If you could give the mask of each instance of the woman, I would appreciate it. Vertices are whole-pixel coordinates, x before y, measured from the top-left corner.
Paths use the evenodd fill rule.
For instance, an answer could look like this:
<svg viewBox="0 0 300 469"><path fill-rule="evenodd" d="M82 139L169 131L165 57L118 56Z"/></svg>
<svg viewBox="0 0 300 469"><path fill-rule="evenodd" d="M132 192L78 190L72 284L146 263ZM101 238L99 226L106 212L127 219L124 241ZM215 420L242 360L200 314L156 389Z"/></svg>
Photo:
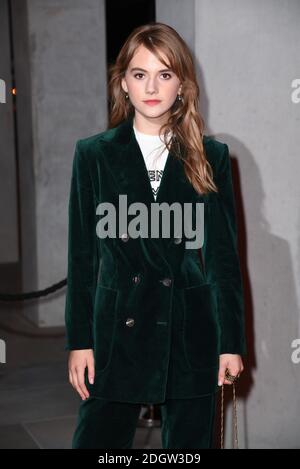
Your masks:
<svg viewBox="0 0 300 469"><path fill-rule="evenodd" d="M211 448L216 396L222 384L232 384L225 377L226 367L234 377L243 371L242 355L246 355L243 291L237 247L235 211L228 146L203 135L203 122L198 110L199 93L192 56L186 44L174 29L162 23L150 23L134 30L123 46L110 72L110 125L107 131L78 141L74 156L69 206L68 287L65 312L69 358L69 381L82 398L72 448L131 448L142 403L161 404L163 448ZM149 235L149 225L170 229L166 237L159 229L158 236ZM189 233L198 236L201 231L204 237L201 245L191 243ZM175 205L181 214L172 224L170 214ZM162 222L152 207L163 206ZM197 212L203 213L201 227Z"/></svg>

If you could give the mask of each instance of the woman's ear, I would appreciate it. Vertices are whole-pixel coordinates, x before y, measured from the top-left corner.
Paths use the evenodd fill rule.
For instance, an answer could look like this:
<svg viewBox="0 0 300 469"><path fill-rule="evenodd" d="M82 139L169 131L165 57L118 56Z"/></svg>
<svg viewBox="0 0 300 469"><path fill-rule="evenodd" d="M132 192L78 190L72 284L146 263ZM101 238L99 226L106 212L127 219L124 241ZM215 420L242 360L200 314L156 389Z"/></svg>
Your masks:
<svg viewBox="0 0 300 469"><path fill-rule="evenodd" d="M125 93L129 93L128 92L127 86L125 78L122 78L121 83L122 88Z"/></svg>

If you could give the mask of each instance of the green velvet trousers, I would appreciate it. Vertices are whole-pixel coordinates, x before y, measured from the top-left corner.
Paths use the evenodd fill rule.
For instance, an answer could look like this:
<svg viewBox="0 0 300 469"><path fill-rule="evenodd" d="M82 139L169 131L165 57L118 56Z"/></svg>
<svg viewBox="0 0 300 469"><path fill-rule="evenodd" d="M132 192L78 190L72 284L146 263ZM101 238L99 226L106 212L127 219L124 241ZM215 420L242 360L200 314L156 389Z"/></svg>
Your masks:
<svg viewBox="0 0 300 469"><path fill-rule="evenodd" d="M92 449L128 449L132 447L142 404L110 401L100 398L89 397L86 401L81 401L76 428L73 436L72 449L86 448ZM212 449L215 410L217 393L199 397L187 399L168 399L160 404L161 416L161 438L162 448L169 449Z"/></svg>

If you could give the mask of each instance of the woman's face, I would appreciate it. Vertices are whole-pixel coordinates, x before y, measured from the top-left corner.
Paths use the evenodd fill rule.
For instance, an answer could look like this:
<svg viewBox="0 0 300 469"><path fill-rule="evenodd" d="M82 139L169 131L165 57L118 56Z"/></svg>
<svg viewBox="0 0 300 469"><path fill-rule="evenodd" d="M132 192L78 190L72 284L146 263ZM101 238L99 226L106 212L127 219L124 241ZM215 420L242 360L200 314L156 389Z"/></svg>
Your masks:
<svg viewBox="0 0 300 469"><path fill-rule="evenodd" d="M157 59L156 56L143 46L139 46L126 71L125 76L122 80L122 87L124 92L128 93L131 102L137 112L147 118L161 118L164 114L168 115L168 112L176 99L177 95L181 93L181 85L178 76ZM159 100L158 104L152 105L145 102L147 100ZM164 60L168 63L165 56L163 55Z"/></svg>

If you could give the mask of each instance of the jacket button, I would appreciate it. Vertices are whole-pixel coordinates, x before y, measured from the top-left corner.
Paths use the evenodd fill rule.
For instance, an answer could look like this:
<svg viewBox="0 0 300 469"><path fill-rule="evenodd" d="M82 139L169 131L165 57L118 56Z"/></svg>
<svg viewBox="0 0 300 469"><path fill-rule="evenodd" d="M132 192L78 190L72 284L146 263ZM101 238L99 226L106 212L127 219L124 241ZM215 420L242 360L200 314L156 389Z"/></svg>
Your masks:
<svg viewBox="0 0 300 469"><path fill-rule="evenodd" d="M129 235L127 233L123 233L121 236L122 241L125 242L129 240Z"/></svg>
<svg viewBox="0 0 300 469"><path fill-rule="evenodd" d="M174 238L174 244L180 244L182 240L182 238Z"/></svg>
<svg viewBox="0 0 300 469"><path fill-rule="evenodd" d="M128 318L126 321L126 326L131 327L134 325L134 319L132 318Z"/></svg>
<svg viewBox="0 0 300 469"><path fill-rule="evenodd" d="M169 286L170 286L172 282L173 281L169 278L165 278L162 280L160 281L164 284L162 285Z"/></svg>
<svg viewBox="0 0 300 469"><path fill-rule="evenodd" d="M133 283L138 284L140 281L140 275L138 274L134 276L133 277L132 279Z"/></svg>

